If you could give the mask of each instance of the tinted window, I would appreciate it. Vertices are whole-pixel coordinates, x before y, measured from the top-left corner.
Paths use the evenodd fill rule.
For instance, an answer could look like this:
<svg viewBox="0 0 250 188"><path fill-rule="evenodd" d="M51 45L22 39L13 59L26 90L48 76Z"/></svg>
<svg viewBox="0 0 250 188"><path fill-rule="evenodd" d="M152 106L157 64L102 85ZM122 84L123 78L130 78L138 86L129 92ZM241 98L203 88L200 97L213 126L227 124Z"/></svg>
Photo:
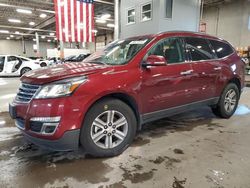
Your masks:
<svg viewBox="0 0 250 188"><path fill-rule="evenodd" d="M4 64L5 58L5 56L1 56L3 57L0 57L0 64Z"/></svg>
<svg viewBox="0 0 250 188"><path fill-rule="evenodd" d="M165 58L169 64L174 63L183 62L184 60L184 50L183 46L181 42L178 38L170 38L162 40L158 43L149 51L148 55L157 55L165 57Z"/></svg>
<svg viewBox="0 0 250 188"><path fill-rule="evenodd" d="M209 40L214 49L216 54L217 54L218 58L222 58L227 56L233 53L233 49L230 47L231 46L227 44L219 41Z"/></svg>
<svg viewBox="0 0 250 188"><path fill-rule="evenodd" d="M18 59L14 56L8 56L7 60L8 62L11 61L16 61Z"/></svg>
<svg viewBox="0 0 250 188"><path fill-rule="evenodd" d="M1 56L0 59L0 72L4 71L3 70L5 60L5 56Z"/></svg>
<svg viewBox="0 0 250 188"><path fill-rule="evenodd" d="M29 61L29 60L22 58L18 58L22 61Z"/></svg>
<svg viewBox="0 0 250 188"><path fill-rule="evenodd" d="M198 61L203 60L214 59L215 57L215 56L206 39L199 38L195 38L189 37L185 39L186 41L186 45L187 49L190 54L193 61Z"/></svg>

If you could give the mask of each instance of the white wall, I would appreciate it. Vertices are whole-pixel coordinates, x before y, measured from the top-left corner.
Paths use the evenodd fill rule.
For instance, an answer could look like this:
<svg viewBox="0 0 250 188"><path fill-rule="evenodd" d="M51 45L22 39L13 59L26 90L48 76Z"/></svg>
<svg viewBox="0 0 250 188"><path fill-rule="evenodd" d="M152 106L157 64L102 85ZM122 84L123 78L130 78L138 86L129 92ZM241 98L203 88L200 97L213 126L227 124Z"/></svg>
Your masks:
<svg viewBox="0 0 250 188"><path fill-rule="evenodd" d="M36 43L32 41L25 41L26 53L27 54L23 54L23 48L22 41L6 40L0 40L0 54L4 54L19 55L28 57L35 56L36 56L36 54L33 49L33 45ZM46 57L47 55L47 49L52 49L55 47L53 43L50 43L40 42L40 54L42 57Z"/></svg>
<svg viewBox="0 0 250 188"><path fill-rule="evenodd" d="M236 47L245 47L250 46L250 31L248 28L250 12L250 1L246 0L238 0L236 1L232 1L231 3L227 3L216 7L205 8L204 11L203 20L207 25L207 33L213 35L220 37L230 42Z"/></svg>
<svg viewBox="0 0 250 188"><path fill-rule="evenodd" d="M173 0L173 14L172 19L165 18L165 0L121 0L121 13L120 11L121 19L120 34L122 39L123 38L138 35L158 33L164 31L177 30L198 31L199 22L200 16L200 0ZM144 22L141 22L140 18L141 14L141 5L148 2L152 2L153 9L153 13L152 20ZM131 25L127 25L127 10L130 8L136 8L136 23Z"/></svg>

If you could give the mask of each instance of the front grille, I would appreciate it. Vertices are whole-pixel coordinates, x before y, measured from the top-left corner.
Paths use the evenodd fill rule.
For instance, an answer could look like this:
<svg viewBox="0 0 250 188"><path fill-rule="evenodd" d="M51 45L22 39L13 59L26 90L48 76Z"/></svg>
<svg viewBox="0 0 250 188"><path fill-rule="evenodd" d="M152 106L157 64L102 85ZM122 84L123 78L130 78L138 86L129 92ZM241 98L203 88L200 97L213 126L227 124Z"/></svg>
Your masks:
<svg viewBox="0 0 250 188"><path fill-rule="evenodd" d="M41 86L37 85L34 85L22 83L17 94L16 99L17 101L22 102L30 102L30 101L33 97L39 88Z"/></svg>

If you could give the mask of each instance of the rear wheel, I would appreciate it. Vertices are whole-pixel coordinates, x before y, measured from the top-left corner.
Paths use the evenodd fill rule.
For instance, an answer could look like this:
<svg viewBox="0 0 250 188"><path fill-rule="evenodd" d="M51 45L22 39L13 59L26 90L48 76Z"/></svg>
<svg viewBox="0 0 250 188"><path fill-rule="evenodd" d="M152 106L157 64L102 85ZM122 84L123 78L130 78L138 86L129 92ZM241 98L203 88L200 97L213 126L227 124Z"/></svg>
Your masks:
<svg viewBox="0 0 250 188"><path fill-rule="evenodd" d="M39 65L42 67L46 67L48 65L44 62L43 62Z"/></svg>
<svg viewBox="0 0 250 188"><path fill-rule="evenodd" d="M31 71L31 69L27 67L26 67L22 69L21 72L21 76L30 71Z"/></svg>
<svg viewBox="0 0 250 188"><path fill-rule="evenodd" d="M89 155L100 157L105 157L118 155L124 151L131 143L136 133L136 118L132 109L125 103L117 99L108 98L98 102L90 109L86 115L82 128L80 138L80 142L82 146L86 151Z"/></svg>
<svg viewBox="0 0 250 188"><path fill-rule="evenodd" d="M237 108L240 96L240 93L238 88L236 84L232 83L231 83L227 85L223 92L217 105L217 106L212 108L213 113L218 116L224 118L229 118L233 115Z"/></svg>

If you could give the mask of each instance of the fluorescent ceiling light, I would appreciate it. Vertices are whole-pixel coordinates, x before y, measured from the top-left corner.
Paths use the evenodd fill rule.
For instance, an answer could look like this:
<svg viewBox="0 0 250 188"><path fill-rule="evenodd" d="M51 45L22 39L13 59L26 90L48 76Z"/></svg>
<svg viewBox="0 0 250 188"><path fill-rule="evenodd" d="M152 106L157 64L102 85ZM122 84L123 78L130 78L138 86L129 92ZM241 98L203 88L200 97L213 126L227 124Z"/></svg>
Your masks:
<svg viewBox="0 0 250 188"><path fill-rule="evenodd" d="M113 24L107 24L107 28L108 27L114 28L116 26Z"/></svg>
<svg viewBox="0 0 250 188"><path fill-rule="evenodd" d="M48 16L46 14L42 13L41 15L40 13L40 18L46 18Z"/></svg>
<svg viewBox="0 0 250 188"><path fill-rule="evenodd" d="M103 20L105 20L111 17L111 15L109 14L106 14L102 15L100 19Z"/></svg>
<svg viewBox="0 0 250 188"><path fill-rule="evenodd" d="M36 39L33 39L33 41L36 41Z"/></svg>
<svg viewBox="0 0 250 188"><path fill-rule="evenodd" d="M10 35L11 38L15 37L13 36L15 35Z"/></svg>
<svg viewBox="0 0 250 188"><path fill-rule="evenodd" d="M8 19L9 22L16 23L21 23L21 20L15 19Z"/></svg>
<svg viewBox="0 0 250 188"><path fill-rule="evenodd" d="M47 37L45 36L41 36L42 39L45 39Z"/></svg>
<svg viewBox="0 0 250 188"><path fill-rule="evenodd" d="M49 40L46 41L51 42L50 38Z"/></svg>
<svg viewBox="0 0 250 188"><path fill-rule="evenodd" d="M20 32L18 31L16 31L15 34L20 34Z"/></svg>
<svg viewBox="0 0 250 188"><path fill-rule="evenodd" d="M96 22L97 23L106 23L106 20L97 19Z"/></svg>
<svg viewBox="0 0 250 188"><path fill-rule="evenodd" d="M56 34L54 33L50 33L50 36L54 36Z"/></svg>
<svg viewBox="0 0 250 188"><path fill-rule="evenodd" d="M32 11L31 10L23 9L16 9L17 12L27 14L32 14Z"/></svg>
<svg viewBox="0 0 250 188"><path fill-rule="evenodd" d="M0 30L0 33L9 33L9 31L7 30Z"/></svg>
<svg viewBox="0 0 250 188"><path fill-rule="evenodd" d="M29 22L29 25L34 26L35 24L35 22Z"/></svg>
<svg viewBox="0 0 250 188"><path fill-rule="evenodd" d="M5 39L10 40L10 38L8 37Z"/></svg>

